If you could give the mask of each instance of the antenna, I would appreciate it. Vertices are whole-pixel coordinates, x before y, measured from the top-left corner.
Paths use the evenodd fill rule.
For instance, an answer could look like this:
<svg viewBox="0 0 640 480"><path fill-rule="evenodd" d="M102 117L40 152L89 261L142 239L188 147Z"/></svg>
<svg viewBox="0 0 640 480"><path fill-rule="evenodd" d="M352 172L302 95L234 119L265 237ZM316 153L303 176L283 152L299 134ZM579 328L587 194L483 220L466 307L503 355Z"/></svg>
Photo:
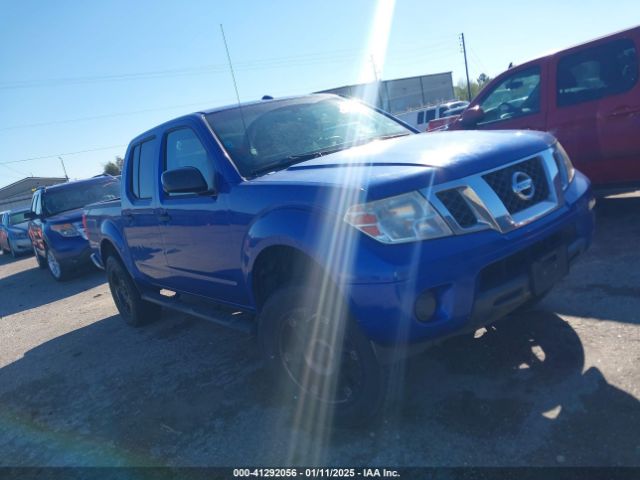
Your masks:
<svg viewBox="0 0 640 480"><path fill-rule="evenodd" d="M61 163L65 176L65 177L67 181L69 180L63 158L60 156L58 156L59 159Z"/></svg>
<svg viewBox="0 0 640 480"><path fill-rule="evenodd" d="M239 94L235 75L233 67L225 34L222 23L220 24L220 28L225 48L230 70L234 86L237 101L243 126L245 133L245 137L247 130L246 123L244 118L243 111Z"/></svg>

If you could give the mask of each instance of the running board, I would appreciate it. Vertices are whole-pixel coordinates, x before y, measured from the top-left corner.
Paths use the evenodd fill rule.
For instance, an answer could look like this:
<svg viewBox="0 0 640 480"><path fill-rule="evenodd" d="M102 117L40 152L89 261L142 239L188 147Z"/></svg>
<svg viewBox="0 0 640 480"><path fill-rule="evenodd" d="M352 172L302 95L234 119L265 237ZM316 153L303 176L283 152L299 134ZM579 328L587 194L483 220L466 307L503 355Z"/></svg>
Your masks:
<svg viewBox="0 0 640 480"><path fill-rule="evenodd" d="M146 291L141 294L143 300L186 314L206 320L219 325L241 331L247 333L253 333L255 329L254 315L239 310L235 308L213 304L193 299L193 301L185 301L181 299L179 294L172 296L168 296L155 292Z"/></svg>

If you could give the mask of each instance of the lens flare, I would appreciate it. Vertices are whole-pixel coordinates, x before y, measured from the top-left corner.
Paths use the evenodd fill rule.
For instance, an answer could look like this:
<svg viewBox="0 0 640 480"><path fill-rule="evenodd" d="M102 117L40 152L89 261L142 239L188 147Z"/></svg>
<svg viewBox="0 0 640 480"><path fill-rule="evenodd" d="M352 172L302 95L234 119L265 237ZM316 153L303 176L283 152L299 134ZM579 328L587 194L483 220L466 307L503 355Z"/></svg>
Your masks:
<svg viewBox="0 0 640 480"><path fill-rule="evenodd" d="M365 200L369 181L375 167L370 160L376 151L375 145L368 146L352 150L352 162L342 168L343 188L336 188L323 206L332 216L333 220L325 223L316 240L326 256L323 260L326 270L319 281L317 277L305 279L316 294L302 302L312 310L307 315L312 319L305 333L297 339L303 344L303 358L297 366L296 382L303 393L298 395L292 424L287 425L289 440L286 464L320 465L326 458L326 451L334 423L335 410L341 399L358 393L357 386L344 381L343 369L358 368L356 356L350 348L349 336L350 328L358 328L348 313L349 283L358 253L357 246L363 237L363 233L342 220L349 209ZM378 97L378 75L383 71L395 5L394 0L378 0L368 40L368 56L362 59L359 81L366 83L364 101L375 105ZM404 375L404 365L400 361L389 368L388 394L401 397ZM397 338L389 340L399 345L395 354L399 357L404 357L403 346L408 335L409 318L388 320L398 324ZM355 107L348 113L354 117L346 141L354 140L362 136L358 120L361 110ZM416 268L422 243L416 242L405 247L409 253L408 263L410 270ZM406 292L401 300L405 305L404 311L413 311L413 285L405 284L402 291ZM410 272L406 278L416 278L417 272ZM283 384L282 392L289 391Z"/></svg>

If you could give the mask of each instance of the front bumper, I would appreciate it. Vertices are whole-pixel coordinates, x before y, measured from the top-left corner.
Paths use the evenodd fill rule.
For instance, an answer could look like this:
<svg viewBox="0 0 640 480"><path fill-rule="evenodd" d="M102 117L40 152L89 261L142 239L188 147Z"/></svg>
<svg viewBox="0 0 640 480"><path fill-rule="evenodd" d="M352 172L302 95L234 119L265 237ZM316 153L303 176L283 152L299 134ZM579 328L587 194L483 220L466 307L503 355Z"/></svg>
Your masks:
<svg viewBox="0 0 640 480"><path fill-rule="evenodd" d="M47 244L52 250L57 260L63 267L70 268L77 268L91 263L91 250L88 241L79 236L77 237L55 239L57 241L52 241L48 239Z"/></svg>
<svg viewBox="0 0 640 480"><path fill-rule="evenodd" d="M535 296L545 292L535 291L531 273L533 266L541 257L553 251L566 252L568 266L590 246L594 228L593 199L588 181L583 175L578 175L565 194L566 202L561 208L523 227L505 234L494 231L486 231L397 247L399 251L387 257L410 259L406 264L380 276L381 282L352 283L345 286L352 314L368 337L379 345L393 345L426 342L471 331L505 316ZM415 312L416 298L425 291L433 292L437 306L431 318L424 322L419 321ZM401 277L400 281L383 281L395 277ZM355 262L362 265L367 262Z"/></svg>

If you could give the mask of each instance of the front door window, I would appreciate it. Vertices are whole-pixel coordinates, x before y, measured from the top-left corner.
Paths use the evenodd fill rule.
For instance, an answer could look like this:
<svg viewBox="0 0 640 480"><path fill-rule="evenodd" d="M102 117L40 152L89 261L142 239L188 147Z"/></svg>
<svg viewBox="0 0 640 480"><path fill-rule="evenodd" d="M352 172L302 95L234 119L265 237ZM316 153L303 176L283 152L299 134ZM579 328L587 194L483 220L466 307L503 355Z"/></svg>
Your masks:
<svg viewBox="0 0 640 480"><path fill-rule="evenodd" d="M485 114L483 118L478 125L502 121L540 112L540 68L536 66L514 73L496 86L485 98L480 105Z"/></svg>

